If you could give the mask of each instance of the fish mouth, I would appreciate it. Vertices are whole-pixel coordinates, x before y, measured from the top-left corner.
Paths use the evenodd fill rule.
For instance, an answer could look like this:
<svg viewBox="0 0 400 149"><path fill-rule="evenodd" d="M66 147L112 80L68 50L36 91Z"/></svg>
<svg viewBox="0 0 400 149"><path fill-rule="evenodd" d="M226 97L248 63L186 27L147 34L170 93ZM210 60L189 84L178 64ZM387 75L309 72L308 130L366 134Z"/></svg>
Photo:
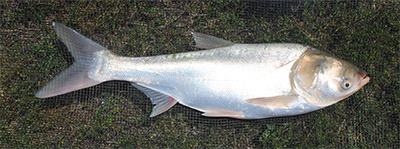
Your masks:
<svg viewBox="0 0 400 149"><path fill-rule="evenodd" d="M370 78L371 77L368 77L366 72L364 70L360 70L358 74L357 75L361 78L362 78L360 82L359 83L357 90L358 90L369 82Z"/></svg>
<svg viewBox="0 0 400 149"><path fill-rule="evenodd" d="M370 80L370 76L369 78L366 74L364 77L363 75L363 79L362 79L359 84L359 88L358 89L362 87L367 84Z"/></svg>

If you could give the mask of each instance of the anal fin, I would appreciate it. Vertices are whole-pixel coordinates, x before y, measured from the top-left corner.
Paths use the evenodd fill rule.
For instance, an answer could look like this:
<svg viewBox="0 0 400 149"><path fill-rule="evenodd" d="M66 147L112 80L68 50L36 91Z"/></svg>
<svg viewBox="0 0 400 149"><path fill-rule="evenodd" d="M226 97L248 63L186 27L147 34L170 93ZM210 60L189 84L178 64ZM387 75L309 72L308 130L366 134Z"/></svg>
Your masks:
<svg viewBox="0 0 400 149"><path fill-rule="evenodd" d="M158 115L166 111L175 105L178 101L172 97L161 92L156 90L137 83L132 83L132 85L141 91L147 96L151 99L152 103L153 104L155 105L150 116L151 117L157 116Z"/></svg>
<svg viewBox="0 0 400 149"><path fill-rule="evenodd" d="M245 101L248 103L254 104L256 105L271 108L289 108L290 104L297 102L298 98L298 96L294 95L281 95L283 96L265 97L256 98L248 99Z"/></svg>

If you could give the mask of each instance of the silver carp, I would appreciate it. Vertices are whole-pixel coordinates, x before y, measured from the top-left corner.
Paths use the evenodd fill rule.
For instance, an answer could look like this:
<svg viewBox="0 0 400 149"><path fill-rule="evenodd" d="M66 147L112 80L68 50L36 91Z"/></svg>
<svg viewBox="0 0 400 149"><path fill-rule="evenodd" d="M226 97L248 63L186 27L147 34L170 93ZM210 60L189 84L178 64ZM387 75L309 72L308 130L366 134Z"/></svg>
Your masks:
<svg viewBox="0 0 400 149"><path fill-rule="evenodd" d="M177 103L202 112L204 116L215 117L228 117L240 119L255 119L297 115L317 110L336 103L353 94L370 81L365 71L343 60L311 47L299 44L285 43L253 44L237 44L215 37L199 33L192 33L197 47L206 50L148 57L122 57L114 54L102 46L60 23L53 22L55 32L68 49L75 61L69 68L62 72L46 85L35 96L39 98L45 98L59 95L96 85L105 81L114 80L121 80L130 82L135 87L140 90L150 98L154 106L150 116L154 117L168 110Z"/></svg>

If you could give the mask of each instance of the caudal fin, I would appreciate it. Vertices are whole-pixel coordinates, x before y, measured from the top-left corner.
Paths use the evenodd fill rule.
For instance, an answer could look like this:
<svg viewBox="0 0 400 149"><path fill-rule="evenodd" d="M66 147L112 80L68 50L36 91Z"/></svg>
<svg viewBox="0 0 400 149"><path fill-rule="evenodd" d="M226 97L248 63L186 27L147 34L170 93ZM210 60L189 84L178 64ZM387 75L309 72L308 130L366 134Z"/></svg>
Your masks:
<svg viewBox="0 0 400 149"><path fill-rule="evenodd" d="M55 22L53 22L53 26L56 33L61 40L66 46L76 62L68 68L55 77L54 79L42 88L35 96L39 98L45 98L60 95L66 93L84 88L91 87L104 81L102 79L101 81L92 79L87 75L96 60L95 53L100 51L107 50L106 48L85 37L74 30L65 26L65 25Z"/></svg>

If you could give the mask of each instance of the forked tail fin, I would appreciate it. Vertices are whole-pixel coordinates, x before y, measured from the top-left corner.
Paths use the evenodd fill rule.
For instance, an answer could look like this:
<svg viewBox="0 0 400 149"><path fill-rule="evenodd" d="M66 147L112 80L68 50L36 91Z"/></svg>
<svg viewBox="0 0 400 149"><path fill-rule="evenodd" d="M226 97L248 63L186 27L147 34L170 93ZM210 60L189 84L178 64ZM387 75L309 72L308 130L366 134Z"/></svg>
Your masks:
<svg viewBox="0 0 400 149"><path fill-rule="evenodd" d="M106 48L85 37L74 30L65 26L65 25L55 22L53 22L53 26L56 33L61 40L66 46L73 57L75 61L74 64L69 67L58 75L50 82L41 89L35 96L39 98L45 98L60 95L66 93L84 88L91 87L104 81L102 80L94 80L89 77L88 74L94 64L96 60L96 52L107 50Z"/></svg>

